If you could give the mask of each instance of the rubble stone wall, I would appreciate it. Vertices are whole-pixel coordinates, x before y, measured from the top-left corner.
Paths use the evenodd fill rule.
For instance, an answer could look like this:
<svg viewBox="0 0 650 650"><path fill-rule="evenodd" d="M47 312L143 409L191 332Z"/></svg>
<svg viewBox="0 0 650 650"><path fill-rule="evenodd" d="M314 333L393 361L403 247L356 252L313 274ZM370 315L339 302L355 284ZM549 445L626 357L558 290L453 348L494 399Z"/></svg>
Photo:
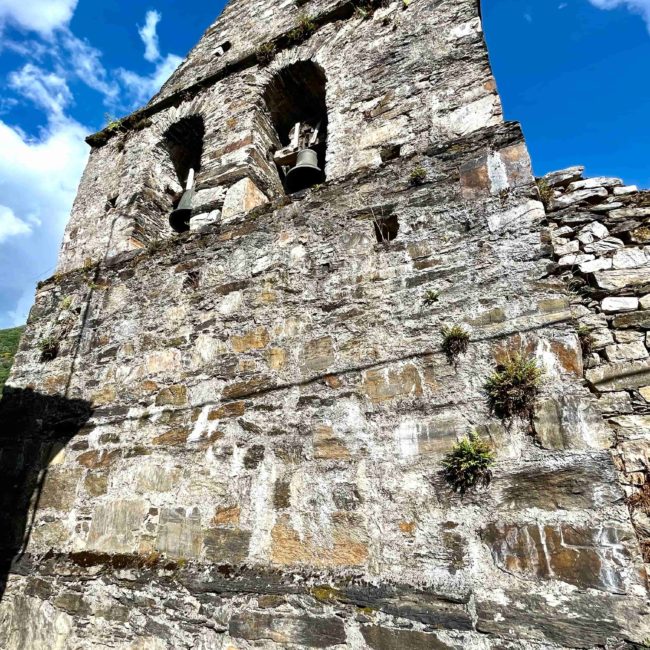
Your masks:
<svg viewBox="0 0 650 650"><path fill-rule="evenodd" d="M540 182L548 202L549 229L556 262L553 272L563 279L588 310L578 319L579 331L586 351L585 378L598 400L598 404L613 432L613 456L627 495L633 521L641 542L646 562L650 563L650 385L650 247L650 192L626 185L618 178L582 178L583 168L577 167L547 175Z"/></svg>
<svg viewBox="0 0 650 650"><path fill-rule="evenodd" d="M254 46L295 25L296 7L269 13L271 2L234 1L146 113L96 142L64 242L59 273L40 286L0 409L1 446L0 646L9 650L117 648L121 650L436 649L637 648L650 634L646 576L638 535L620 479L619 464L636 462L631 444L642 440L640 410L605 419L634 386L617 384L609 400L590 390L584 376L607 365L584 353L576 321L591 322L596 307L575 292L554 261L551 221L565 217L544 211L520 127L502 120L474 1L392 3L366 15L314 0L303 9L324 16L307 40L281 50L269 69L260 69L239 51L246 29ZM285 197L265 157L270 136L257 100L282 64L311 57L326 71L331 132L325 184ZM195 228L179 236L163 230L172 173L159 142L168 126L200 112L207 129ZM545 372L533 419L500 420L489 409L484 382L507 356L517 352L534 357ZM496 456L492 485L460 496L444 481L442 460L458 441L474 430L490 443ZM471 334L467 353L452 364L442 350L444 325L461 325ZM225 33L233 45L222 57L216 53ZM198 89L193 74L211 80ZM629 482L639 482L637 470L628 469ZM270 19L251 22L255 10Z"/></svg>

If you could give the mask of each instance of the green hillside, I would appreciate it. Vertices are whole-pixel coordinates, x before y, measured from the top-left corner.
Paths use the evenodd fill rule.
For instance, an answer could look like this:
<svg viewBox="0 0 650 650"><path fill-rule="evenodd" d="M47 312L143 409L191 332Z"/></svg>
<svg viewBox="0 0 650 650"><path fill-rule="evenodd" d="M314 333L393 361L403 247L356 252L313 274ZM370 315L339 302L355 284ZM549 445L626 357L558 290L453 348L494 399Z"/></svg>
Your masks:
<svg viewBox="0 0 650 650"><path fill-rule="evenodd" d="M25 328L22 327L4 330L0 330L0 396L3 387L8 377L10 371L14 356L18 348L20 338Z"/></svg>

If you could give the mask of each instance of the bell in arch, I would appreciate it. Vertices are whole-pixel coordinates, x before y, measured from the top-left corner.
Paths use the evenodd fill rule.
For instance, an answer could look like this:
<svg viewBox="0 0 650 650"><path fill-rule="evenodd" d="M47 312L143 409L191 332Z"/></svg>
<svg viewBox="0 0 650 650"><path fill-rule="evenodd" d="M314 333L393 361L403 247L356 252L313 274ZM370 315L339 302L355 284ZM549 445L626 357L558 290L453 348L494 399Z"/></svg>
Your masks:
<svg viewBox="0 0 650 650"><path fill-rule="evenodd" d="M306 148L299 151L297 155L296 165L288 172L286 180L287 188L291 193L299 191L320 183L324 180L324 173L318 165L318 155L316 151L310 148Z"/></svg>
<svg viewBox="0 0 650 650"><path fill-rule="evenodd" d="M192 212L192 206L194 195L194 178L195 174L194 169L190 169L185 190L181 199L178 205L171 214L169 218L169 223L173 230L180 233L189 230L189 223Z"/></svg>

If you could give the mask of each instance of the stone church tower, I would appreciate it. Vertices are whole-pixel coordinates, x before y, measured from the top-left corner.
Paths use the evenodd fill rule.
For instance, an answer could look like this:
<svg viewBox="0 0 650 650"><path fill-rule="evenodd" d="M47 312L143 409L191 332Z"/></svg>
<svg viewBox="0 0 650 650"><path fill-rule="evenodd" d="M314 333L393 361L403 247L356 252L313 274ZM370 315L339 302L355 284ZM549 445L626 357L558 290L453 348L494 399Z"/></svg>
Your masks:
<svg viewBox="0 0 650 650"><path fill-rule="evenodd" d="M551 238L520 127L504 120L483 37L478 0L301 0L234 0L148 106L89 139L92 150L62 247L57 275L41 285L0 411L3 527L0 647L10 650L117 648L123 650L330 648L364 650L584 648L638 648L650 632L643 558L611 451L617 437L602 416L606 409L584 382L583 354L574 321L590 312L553 272ZM533 422L518 417L505 422L490 411L483 386L500 362L517 351L536 358L544 373ZM442 474L442 460L457 441L474 430L491 444L496 457L492 484L461 496L453 492ZM461 324L471 336L467 352L451 364L443 352L442 327Z"/></svg>

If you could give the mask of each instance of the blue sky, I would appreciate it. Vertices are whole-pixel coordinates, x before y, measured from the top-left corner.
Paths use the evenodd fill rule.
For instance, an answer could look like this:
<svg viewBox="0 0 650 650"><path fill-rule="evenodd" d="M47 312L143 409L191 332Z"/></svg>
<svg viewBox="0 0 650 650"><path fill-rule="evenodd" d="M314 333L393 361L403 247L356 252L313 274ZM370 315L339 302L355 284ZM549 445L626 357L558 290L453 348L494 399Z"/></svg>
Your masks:
<svg viewBox="0 0 650 650"><path fill-rule="evenodd" d="M35 283L54 273L58 248L88 152L84 137L104 126L107 114L119 116L130 112L150 98L223 9L222 0L0 0L0 328L24 323L33 299ZM618 175L631 183L650 188L650 119L650 85L648 75L650 60L650 0L483 0L483 14L491 57L507 118L522 121L537 175L572 164L585 164L589 175Z"/></svg>

